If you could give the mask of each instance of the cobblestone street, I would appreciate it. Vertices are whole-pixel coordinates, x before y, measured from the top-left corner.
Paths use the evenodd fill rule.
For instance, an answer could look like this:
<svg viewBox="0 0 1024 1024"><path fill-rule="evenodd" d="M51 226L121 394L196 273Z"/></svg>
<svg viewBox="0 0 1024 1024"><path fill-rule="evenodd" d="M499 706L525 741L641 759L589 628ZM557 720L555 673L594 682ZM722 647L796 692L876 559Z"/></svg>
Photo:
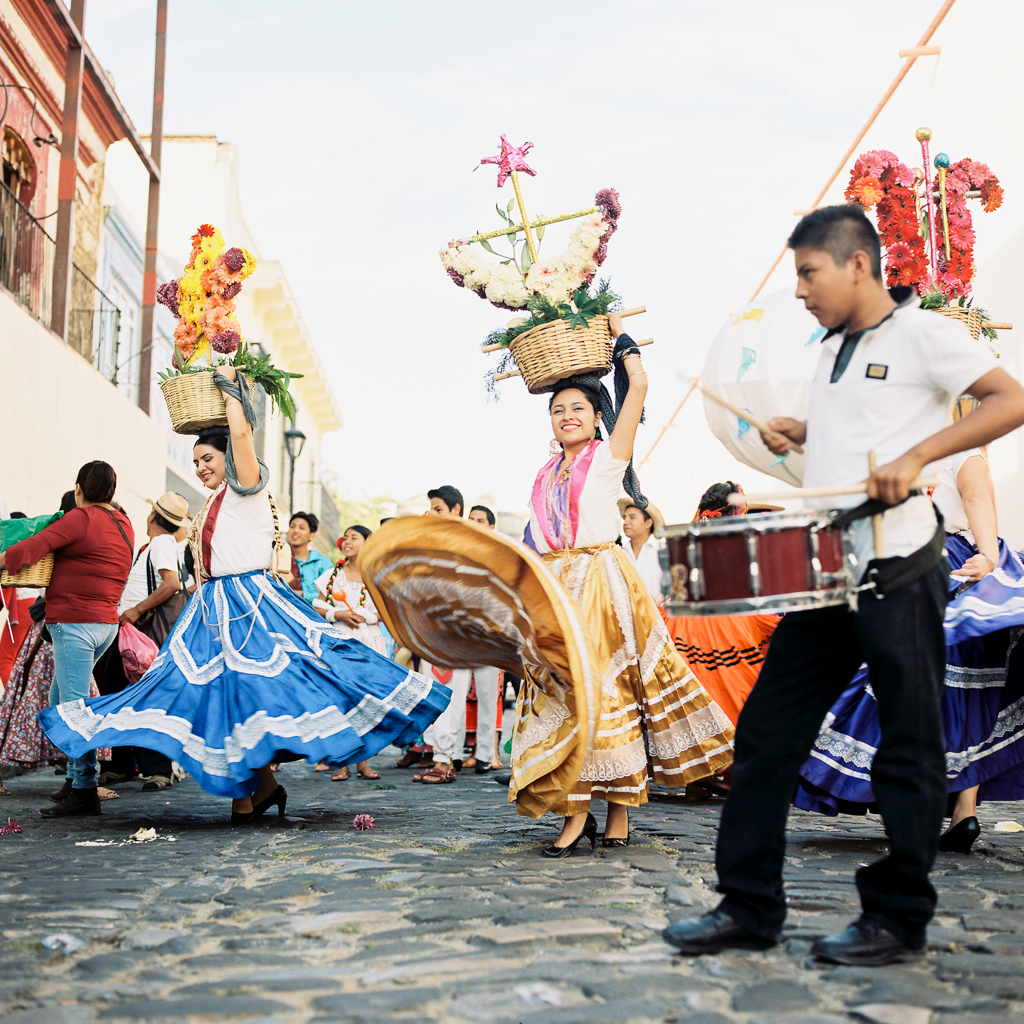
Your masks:
<svg viewBox="0 0 1024 1024"><path fill-rule="evenodd" d="M851 873L884 849L879 818L828 820L798 811L792 815L787 882L791 909L783 942L771 952L681 958L658 937L666 923L714 905L713 843L720 805L686 805L657 798L634 815L632 846L550 862L538 850L556 834L556 822L518 818L491 777L463 774L455 785L425 788L383 754L374 761L383 778L333 783L304 763L285 766L279 777L288 790L288 816L232 829L228 801L207 797L189 778L167 793L141 793L139 784L124 785L98 818L47 821L36 812L59 782L48 770L10 780L0 811L25 827L23 833L0 836L3 967L0 983L0 1017L11 1024L83 1024L94 1021L244 1021L274 1024L413 1022L569 1024L603 1021L676 1021L688 1024L836 1024L857 1019L897 1024L994 1024L1024 1015L1024 856L1021 833L993 832L995 822L1020 816L1018 805L982 805L982 837L971 856L940 854L934 877L941 899L926 955L908 964L873 969L832 967L807 961L812 939L842 928L858 912ZM41 941L60 932L85 942L69 954L44 948ZM126 841L140 827L155 827L158 838L145 844ZM374 831L354 831L353 817L366 812L376 819Z"/></svg>

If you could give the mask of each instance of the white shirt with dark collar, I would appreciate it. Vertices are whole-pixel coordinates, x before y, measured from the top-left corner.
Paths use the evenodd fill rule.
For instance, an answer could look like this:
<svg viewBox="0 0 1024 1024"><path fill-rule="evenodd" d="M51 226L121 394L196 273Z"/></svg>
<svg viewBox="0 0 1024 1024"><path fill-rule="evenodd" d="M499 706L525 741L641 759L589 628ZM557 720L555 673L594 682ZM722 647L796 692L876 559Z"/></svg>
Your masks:
<svg viewBox="0 0 1024 1024"><path fill-rule="evenodd" d="M662 572L659 559L659 545L657 539L652 535L642 546L638 557L634 555L631 540L623 535L623 548L629 558L635 565L642 580L656 602L660 602L662 598L661 581Z"/></svg>
<svg viewBox="0 0 1024 1024"><path fill-rule="evenodd" d="M973 340L964 324L920 307L915 297L902 302L887 319L862 334L842 375L833 383L830 377L845 335L845 330L826 336L810 395L803 485L808 488L847 486L863 480L868 476L868 452L874 450L879 467L893 461L917 444L952 424L952 404L967 388L999 364L984 342ZM907 556L928 542L937 525L929 498L921 494L883 514L884 557ZM862 519L853 526L860 573L874 555L871 519ZM849 508L864 502L864 495L810 499L811 504L821 508ZM921 475L930 475L943 466L941 461L924 467Z"/></svg>

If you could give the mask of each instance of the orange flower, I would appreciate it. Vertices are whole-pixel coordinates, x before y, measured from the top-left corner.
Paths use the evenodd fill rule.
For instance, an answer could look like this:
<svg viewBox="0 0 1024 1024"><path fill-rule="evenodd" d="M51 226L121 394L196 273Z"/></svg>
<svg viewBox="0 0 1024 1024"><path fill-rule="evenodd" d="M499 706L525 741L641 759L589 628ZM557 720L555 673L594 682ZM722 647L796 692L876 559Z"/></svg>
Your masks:
<svg viewBox="0 0 1024 1024"><path fill-rule="evenodd" d="M867 176L861 178L853 184L853 191L856 201L866 208L872 207L885 197L885 192L879 179L873 176Z"/></svg>

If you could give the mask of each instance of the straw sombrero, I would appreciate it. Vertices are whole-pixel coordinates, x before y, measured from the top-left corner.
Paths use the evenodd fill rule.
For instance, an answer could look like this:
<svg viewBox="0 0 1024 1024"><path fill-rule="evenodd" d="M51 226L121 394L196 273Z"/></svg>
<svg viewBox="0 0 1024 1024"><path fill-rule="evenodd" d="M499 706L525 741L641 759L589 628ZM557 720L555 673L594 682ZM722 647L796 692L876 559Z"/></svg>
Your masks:
<svg viewBox="0 0 1024 1024"><path fill-rule="evenodd" d="M656 534L659 530L663 529L665 525L665 521L664 517L658 508L652 503L648 503L647 507L644 511L650 516L653 521L653 528L652 532ZM620 516L624 516L626 509L631 506L636 507L632 499L628 497L623 497L617 501Z"/></svg>

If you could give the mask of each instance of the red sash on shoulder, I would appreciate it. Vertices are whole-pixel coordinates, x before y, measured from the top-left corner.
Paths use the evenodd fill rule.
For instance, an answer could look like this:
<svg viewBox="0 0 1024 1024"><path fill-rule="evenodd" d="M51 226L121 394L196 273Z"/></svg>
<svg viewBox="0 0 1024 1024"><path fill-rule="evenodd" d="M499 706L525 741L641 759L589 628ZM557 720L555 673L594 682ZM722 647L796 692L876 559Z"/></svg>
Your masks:
<svg viewBox="0 0 1024 1024"><path fill-rule="evenodd" d="M433 674L437 681L444 685L448 684L452 678L453 674L453 670L449 669L442 669L436 666L432 666Z"/></svg>
<svg viewBox="0 0 1024 1024"><path fill-rule="evenodd" d="M292 552L291 557L291 570L292 579L289 587L301 594L302 590L302 583L300 571L296 556Z"/></svg>
<svg viewBox="0 0 1024 1024"><path fill-rule="evenodd" d="M208 579L212 576L212 539L216 523L226 492L226 487L215 496L208 509L203 525L201 543L203 570Z"/></svg>

